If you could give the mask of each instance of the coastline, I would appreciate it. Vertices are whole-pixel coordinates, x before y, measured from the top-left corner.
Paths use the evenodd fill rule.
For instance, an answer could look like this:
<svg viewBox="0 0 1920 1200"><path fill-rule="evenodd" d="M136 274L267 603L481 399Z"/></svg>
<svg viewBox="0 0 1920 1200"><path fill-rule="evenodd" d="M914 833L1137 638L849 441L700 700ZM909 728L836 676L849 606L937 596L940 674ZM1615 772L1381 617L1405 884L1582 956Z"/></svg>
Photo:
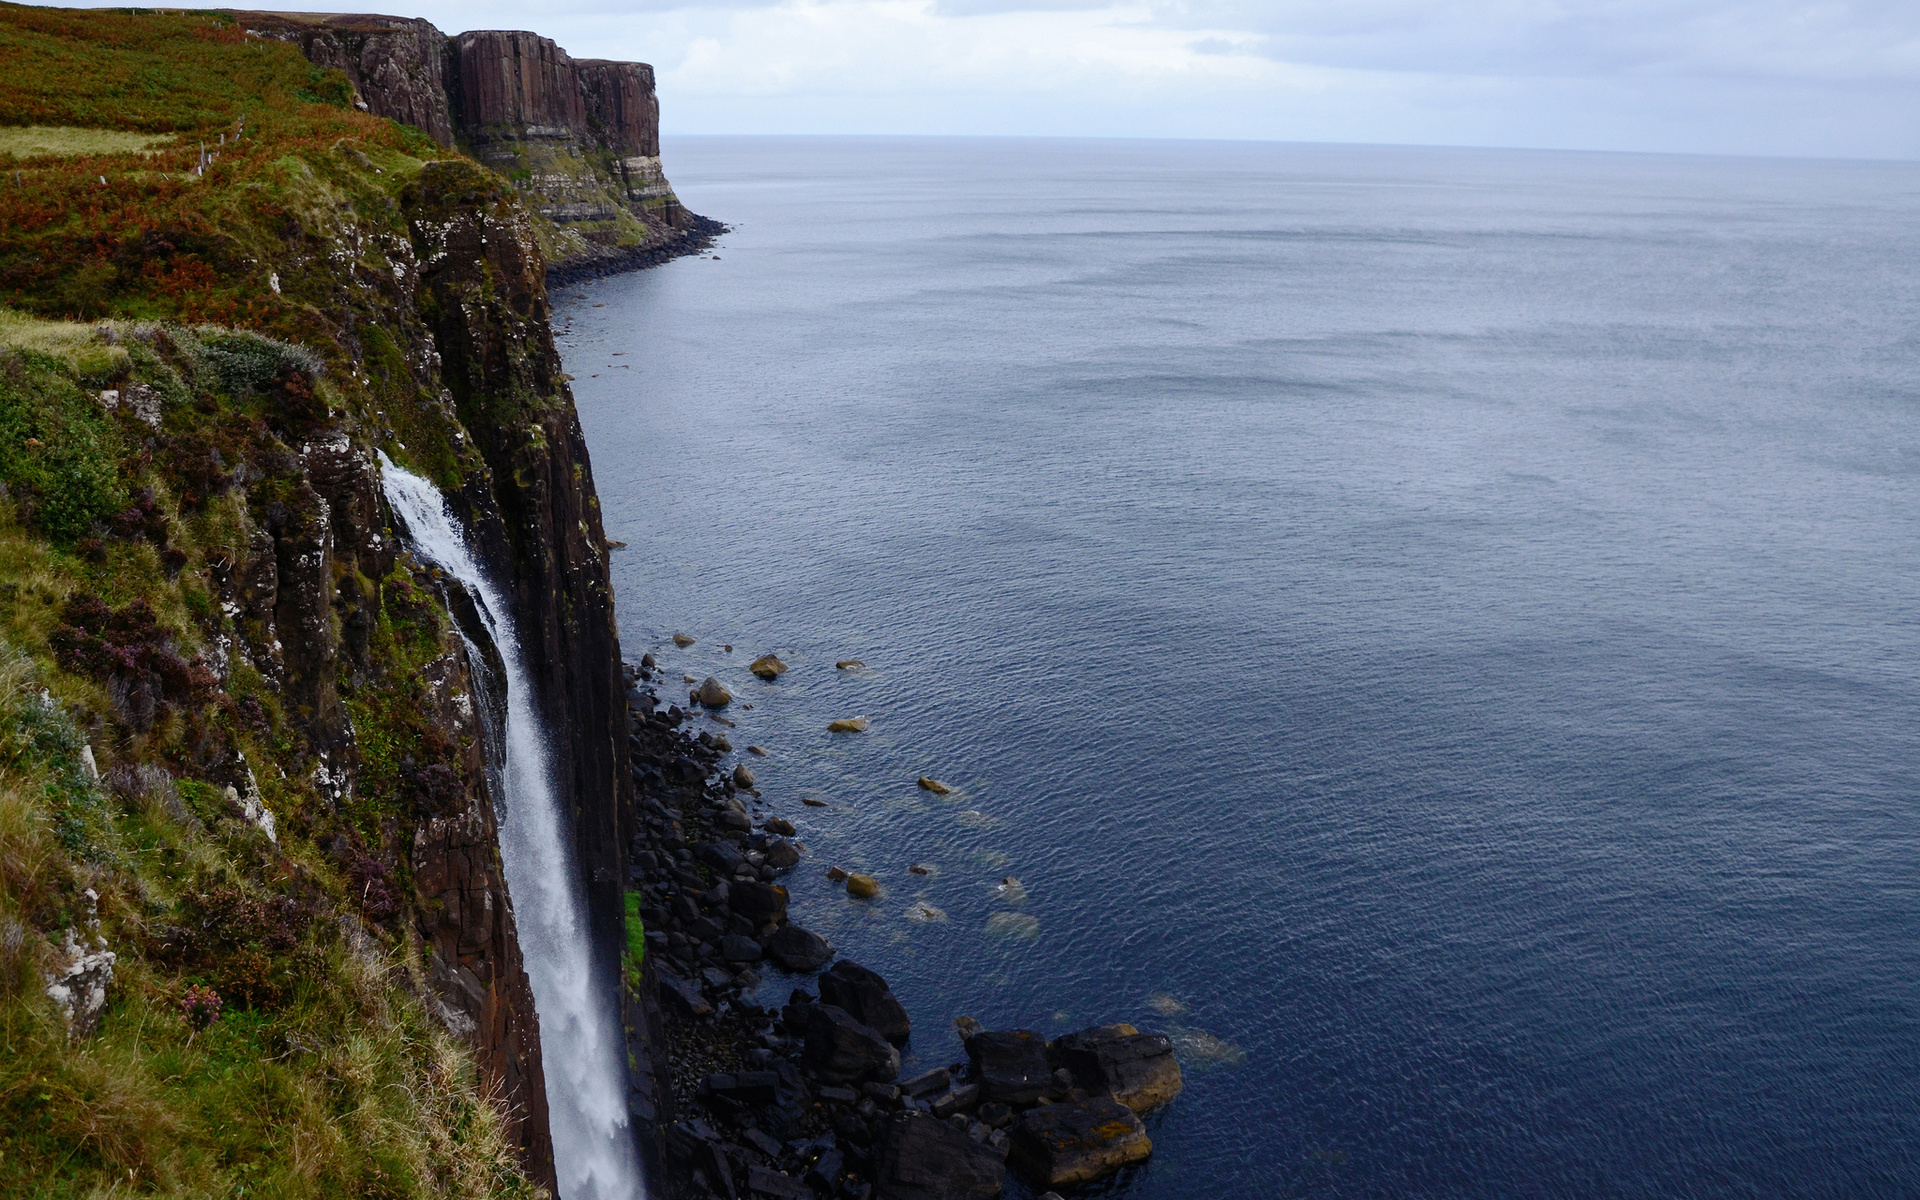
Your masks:
<svg viewBox="0 0 1920 1200"><path fill-rule="evenodd" d="M644 925L642 958L623 963L622 1007L629 1049L630 1109L648 1176L670 1198L846 1196L855 1200L980 1200L1001 1195L1010 1168L1019 1171L1036 1192L1103 1177L1147 1158L1153 1147L1138 1116L1172 1101L1184 1086L1169 1038L1125 1025L1097 1026L1051 1040L1029 1030L987 1031L969 1017L957 1017L969 1058L901 1078L901 1050L909 1043L913 1020L883 980L795 922L779 880L798 868L820 869L743 765L725 768L733 747L726 733L688 732L696 698L684 709L661 698L663 680L649 655L621 667L627 686L628 749L633 788L627 910ZM752 998L773 972L796 985L778 1010Z"/></svg>

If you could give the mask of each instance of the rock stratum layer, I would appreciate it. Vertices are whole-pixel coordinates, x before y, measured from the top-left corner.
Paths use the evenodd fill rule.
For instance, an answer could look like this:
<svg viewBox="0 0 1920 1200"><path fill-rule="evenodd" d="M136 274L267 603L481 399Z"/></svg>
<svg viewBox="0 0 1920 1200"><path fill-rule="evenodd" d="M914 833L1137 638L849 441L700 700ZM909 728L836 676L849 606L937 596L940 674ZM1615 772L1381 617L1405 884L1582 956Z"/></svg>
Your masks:
<svg viewBox="0 0 1920 1200"><path fill-rule="evenodd" d="M445 147L459 146L510 181L525 204L541 218L535 231L555 277L569 279L645 265L704 246L722 227L682 206L662 168L659 141L659 108L650 64L575 59L551 40L526 31L475 31L449 37L424 20L372 15L320 15L235 11L231 14L253 34L296 44L313 64L345 73L363 110L419 128Z"/></svg>

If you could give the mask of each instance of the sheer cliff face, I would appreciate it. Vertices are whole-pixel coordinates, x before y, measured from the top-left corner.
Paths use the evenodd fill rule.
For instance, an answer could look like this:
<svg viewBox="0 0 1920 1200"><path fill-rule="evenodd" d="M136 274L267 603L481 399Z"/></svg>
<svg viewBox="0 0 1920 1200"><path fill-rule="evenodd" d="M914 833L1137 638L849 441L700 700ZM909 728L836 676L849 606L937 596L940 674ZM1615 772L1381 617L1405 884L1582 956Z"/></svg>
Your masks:
<svg viewBox="0 0 1920 1200"><path fill-rule="evenodd" d="M420 128L444 147L454 145L454 129L445 80L447 38L426 20L373 15L326 17L271 13L236 12L250 32L298 44L309 60L320 66L342 70L354 84L365 111Z"/></svg>
<svg viewBox="0 0 1920 1200"><path fill-rule="evenodd" d="M488 470L470 475L461 495L491 566L511 587L522 645L568 786L577 863L588 888L597 949L610 969L623 936L624 849L632 832L621 824L630 807L624 698L605 541L587 450L550 332L543 263L533 243L530 222L501 181L462 162L431 164L409 194L408 212L423 264L420 308L440 355L440 375Z"/></svg>
<svg viewBox="0 0 1920 1200"><path fill-rule="evenodd" d="M525 31L476 31L449 38L425 21L373 16L334 16L237 12L248 32L298 44L313 63L345 71L366 111L419 127L445 146L460 145L512 183L520 199L541 218L533 232L550 266L566 273L644 264L717 228L683 208L661 168L654 72L648 64L575 59L551 40Z"/></svg>

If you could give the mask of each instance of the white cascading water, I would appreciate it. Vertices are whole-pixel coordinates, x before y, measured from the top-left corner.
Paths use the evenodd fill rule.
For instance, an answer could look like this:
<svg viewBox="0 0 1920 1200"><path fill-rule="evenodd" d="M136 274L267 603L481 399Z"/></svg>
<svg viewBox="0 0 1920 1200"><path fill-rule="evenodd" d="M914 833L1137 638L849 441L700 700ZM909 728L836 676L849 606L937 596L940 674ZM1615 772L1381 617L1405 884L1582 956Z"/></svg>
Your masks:
<svg viewBox="0 0 1920 1200"><path fill-rule="evenodd" d="M489 629L503 667L507 718L499 825L502 860L539 1019L556 1170L561 1200L643 1200L645 1191L628 1121L624 1073L625 1049L609 994L595 978L583 894L562 829L545 732L540 728L509 608L472 556L468 542L435 485L398 467L381 454L383 489L393 511L404 523L410 548L462 583Z"/></svg>

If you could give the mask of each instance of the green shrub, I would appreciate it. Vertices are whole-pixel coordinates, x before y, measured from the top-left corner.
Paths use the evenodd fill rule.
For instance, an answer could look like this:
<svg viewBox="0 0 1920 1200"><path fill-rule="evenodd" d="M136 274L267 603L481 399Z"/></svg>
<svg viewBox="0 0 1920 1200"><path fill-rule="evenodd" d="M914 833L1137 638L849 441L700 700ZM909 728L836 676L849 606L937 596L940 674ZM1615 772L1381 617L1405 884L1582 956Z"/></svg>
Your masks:
<svg viewBox="0 0 1920 1200"><path fill-rule="evenodd" d="M116 448L114 434L99 400L83 391L57 360L37 353L0 349L0 482L22 509L22 515L57 542L70 543L89 534L94 523L122 509L126 498L115 471Z"/></svg>

